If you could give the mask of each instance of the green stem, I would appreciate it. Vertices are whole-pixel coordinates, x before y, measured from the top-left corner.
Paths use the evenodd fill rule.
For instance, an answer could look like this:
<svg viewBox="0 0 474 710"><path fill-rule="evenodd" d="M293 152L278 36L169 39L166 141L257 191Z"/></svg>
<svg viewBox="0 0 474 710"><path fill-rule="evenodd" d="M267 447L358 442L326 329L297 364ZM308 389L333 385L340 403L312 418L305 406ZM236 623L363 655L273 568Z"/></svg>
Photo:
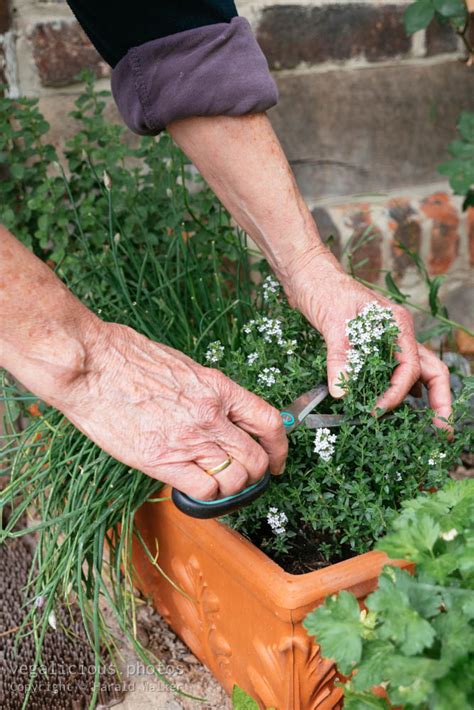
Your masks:
<svg viewBox="0 0 474 710"><path fill-rule="evenodd" d="M408 296L404 296L404 301L399 300L398 302L408 306L418 311L431 316L437 320L453 328L460 330L473 337L474 337L474 332L457 322L440 315L433 315L431 311L424 307L410 301ZM355 276L356 280L367 287L384 295L390 298L394 298L394 294L388 290L378 285L374 284L359 277Z"/></svg>

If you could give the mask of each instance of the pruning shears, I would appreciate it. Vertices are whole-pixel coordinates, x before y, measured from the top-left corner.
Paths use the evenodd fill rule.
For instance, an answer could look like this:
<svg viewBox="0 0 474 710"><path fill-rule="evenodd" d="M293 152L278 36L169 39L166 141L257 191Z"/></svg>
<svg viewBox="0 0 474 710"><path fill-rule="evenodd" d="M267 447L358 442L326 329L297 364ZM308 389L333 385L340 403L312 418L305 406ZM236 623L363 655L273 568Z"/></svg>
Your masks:
<svg viewBox="0 0 474 710"><path fill-rule="evenodd" d="M271 476L268 469L260 480L234 495L210 501L205 501L194 498L183 493L176 489L172 490L172 499L177 508L184 513L195 518L206 519L219 517L231 513L248 504L260 496L268 487ZM287 434L306 421L308 427L316 429L324 427L331 427L340 426L345 420L344 415L316 414L311 414L315 407L325 399L328 394L328 387L324 384L318 384L317 386L301 395L280 412Z"/></svg>

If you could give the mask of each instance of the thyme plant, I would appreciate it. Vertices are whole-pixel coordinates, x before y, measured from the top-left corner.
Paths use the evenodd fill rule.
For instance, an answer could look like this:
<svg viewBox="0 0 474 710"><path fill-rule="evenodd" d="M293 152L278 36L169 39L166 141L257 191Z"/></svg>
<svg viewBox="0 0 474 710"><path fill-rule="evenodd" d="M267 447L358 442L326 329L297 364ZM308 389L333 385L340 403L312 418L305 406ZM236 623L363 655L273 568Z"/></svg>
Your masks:
<svg viewBox="0 0 474 710"><path fill-rule="evenodd" d="M312 430L303 425L290 434L290 452L284 475L274 479L266 494L228 518L231 524L293 571L303 571L367 551L383 533L403 500L413 497L419 489L443 486L470 438L469 431L460 432L453 442L447 442L447 433L432 426L433 413L425 407L417 408L407 402L387 416L372 416L377 398L387 387L396 363L396 340L398 332L390 311L373 302L346 326L350 347L348 353L348 376L343 382L347 394L341 402L327 397L317 411L345 414L345 423L338 428ZM221 342L212 342L206 354L208 360L242 385L254 391L281 409L298 395L326 379L326 351L324 341L299 314L291 309L272 276L265 280L255 304L255 314L243 327L239 348L228 348ZM455 405L454 419L460 424L468 407L462 396Z"/></svg>

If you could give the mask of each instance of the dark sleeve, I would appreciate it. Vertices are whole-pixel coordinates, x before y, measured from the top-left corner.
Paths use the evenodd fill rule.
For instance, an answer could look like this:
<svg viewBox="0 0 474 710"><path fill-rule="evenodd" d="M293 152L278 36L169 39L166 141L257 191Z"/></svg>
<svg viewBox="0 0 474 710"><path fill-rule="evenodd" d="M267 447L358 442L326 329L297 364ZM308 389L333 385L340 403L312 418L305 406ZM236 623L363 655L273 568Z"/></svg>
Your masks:
<svg viewBox="0 0 474 710"><path fill-rule="evenodd" d="M195 116L229 115L235 116L264 111L274 105L278 98L276 86L269 72L267 63L246 20L238 16L233 0L102 0L68 0L69 5L97 50L112 67L112 92L123 119L133 132L145 135L156 135L174 120Z"/></svg>

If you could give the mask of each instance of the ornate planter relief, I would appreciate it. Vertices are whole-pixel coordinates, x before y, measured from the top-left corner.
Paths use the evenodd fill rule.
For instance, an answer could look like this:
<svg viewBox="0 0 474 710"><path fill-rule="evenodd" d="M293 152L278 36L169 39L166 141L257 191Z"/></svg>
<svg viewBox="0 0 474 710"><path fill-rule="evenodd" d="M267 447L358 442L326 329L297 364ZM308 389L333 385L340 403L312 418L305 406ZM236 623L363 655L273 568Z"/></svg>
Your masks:
<svg viewBox="0 0 474 710"><path fill-rule="evenodd" d="M361 601L375 588L378 576L387 559L381 552L371 552L324 569L297 576L286 573L246 539L215 520L197 520L184 516L169 502L144 505L136 517L136 524L151 550L157 539L160 543L159 565L186 595L175 589L152 564L138 545L134 549L134 562L137 572L137 585L151 597L168 622L230 693L234 682L255 697L262 709L272 707L276 710L340 710L342 691L334 685L336 670L330 662L321 658L318 646L312 643L301 624L304 616L327 596L344 589L352 590Z"/></svg>
<svg viewBox="0 0 474 710"><path fill-rule="evenodd" d="M201 658L205 658L205 663L215 675L230 678L229 666L232 649L218 629L220 605L218 597L207 585L198 559L193 554L186 563L178 559L172 561L174 577L180 587L191 597L192 601L173 589L173 601L179 611L181 618L179 633L188 646Z"/></svg>
<svg viewBox="0 0 474 710"><path fill-rule="evenodd" d="M287 696L287 707L296 710L319 710L330 707L335 709L341 707L337 700L341 692L334 689L333 683L336 672L333 664L329 661L323 660L319 652L319 647L312 643L309 638L301 636L286 636L276 645L269 646L257 639L254 644L260 662L258 670L253 664L247 669L254 689L252 695L265 707L278 707L281 703L281 698ZM331 705L327 704L331 694L333 701Z"/></svg>

